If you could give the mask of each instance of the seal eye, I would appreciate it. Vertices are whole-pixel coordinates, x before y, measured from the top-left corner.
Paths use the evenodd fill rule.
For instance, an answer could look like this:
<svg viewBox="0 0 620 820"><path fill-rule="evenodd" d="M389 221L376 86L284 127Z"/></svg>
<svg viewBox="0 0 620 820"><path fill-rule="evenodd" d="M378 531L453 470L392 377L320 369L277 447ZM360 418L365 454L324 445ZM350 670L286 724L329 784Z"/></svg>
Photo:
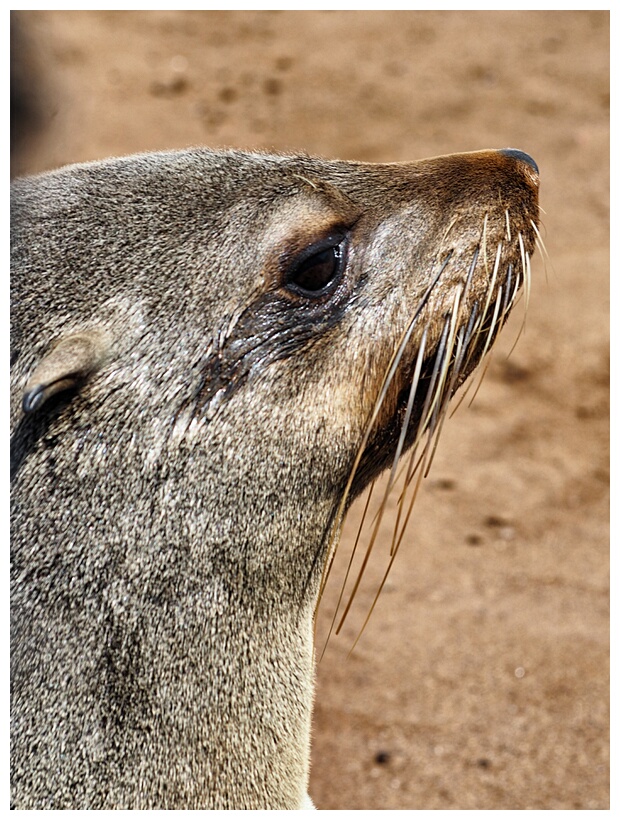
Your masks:
<svg viewBox="0 0 620 820"><path fill-rule="evenodd" d="M346 259L346 240L341 237L331 237L318 246L314 245L307 249L297 261L291 265L286 275L285 286L294 292L307 297L314 298L321 296L331 291L340 280L345 267Z"/></svg>

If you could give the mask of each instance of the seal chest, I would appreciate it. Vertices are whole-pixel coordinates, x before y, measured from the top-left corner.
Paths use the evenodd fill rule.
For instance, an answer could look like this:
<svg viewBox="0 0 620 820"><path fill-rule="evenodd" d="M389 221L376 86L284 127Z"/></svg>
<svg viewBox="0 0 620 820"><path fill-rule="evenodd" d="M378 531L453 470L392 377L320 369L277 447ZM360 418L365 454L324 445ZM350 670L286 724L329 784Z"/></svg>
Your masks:
<svg viewBox="0 0 620 820"><path fill-rule="evenodd" d="M294 809L303 806L308 776L313 673L313 615L337 534L348 505L376 476L438 433L450 398L489 349L529 276L529 260L537 238L538 168L527 155L511 150L454 155L411 163L377 165L288 156L195 150L132 157L71 167L14 183L12 193L12 797L16 808L131 809Z"/></svg>

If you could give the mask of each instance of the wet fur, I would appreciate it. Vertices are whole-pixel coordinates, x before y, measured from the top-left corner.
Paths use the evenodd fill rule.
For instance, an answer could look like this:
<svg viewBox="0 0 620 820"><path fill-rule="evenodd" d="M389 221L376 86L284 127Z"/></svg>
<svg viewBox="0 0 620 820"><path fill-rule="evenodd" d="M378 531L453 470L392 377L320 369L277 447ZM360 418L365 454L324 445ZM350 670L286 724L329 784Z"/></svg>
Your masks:
<svg viewBox="0 0 620 820"><path fill-rule="evenodd" d="M536 237L538 176L517 156L492 150L401 165L371 165L296 157L193 150L75 166L14 184L12 195L12 702L12 796L16 808L300 808L307 787L313 679L313 614L347 505L399 454L440 426L447 402L491 344L523 283ZM287 273L304 249L331 235L345 233L349 244L345 274L326 298L303 298L287 285ZM421 384L408 412L409 388L417 367ZM504 296L510 269L512 297Z"/></svg>

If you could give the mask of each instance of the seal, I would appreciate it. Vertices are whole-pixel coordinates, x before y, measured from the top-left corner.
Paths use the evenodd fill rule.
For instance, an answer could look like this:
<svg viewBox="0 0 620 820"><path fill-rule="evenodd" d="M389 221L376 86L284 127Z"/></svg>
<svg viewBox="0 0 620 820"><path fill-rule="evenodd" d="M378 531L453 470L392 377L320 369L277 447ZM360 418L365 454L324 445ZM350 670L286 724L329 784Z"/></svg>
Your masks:
<svg viewBox="0 0 620 820"><path fill-rule="evenodd" d="M12 535L12 801L19 809L293 809L306 807L314 667L313 618L347 505L381 472L421 446L422 454L404 468L409 482L442 424L448 401L488 351L525 284L538 233L538 168L529 156L513 149L473 152L402 164L370 164L294 156L195 149L78 165L12 183L12 375L11 379Z"/></svg>

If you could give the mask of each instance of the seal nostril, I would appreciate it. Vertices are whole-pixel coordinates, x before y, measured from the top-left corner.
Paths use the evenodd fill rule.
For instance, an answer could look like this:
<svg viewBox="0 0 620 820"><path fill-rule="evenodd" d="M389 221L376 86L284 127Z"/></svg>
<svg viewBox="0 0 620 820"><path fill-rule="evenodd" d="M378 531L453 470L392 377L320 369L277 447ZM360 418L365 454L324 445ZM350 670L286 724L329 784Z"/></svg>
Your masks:
<svg viewBox="0 0 620 820"><path fill-rule="evenodd" d="M501 149L499 152L506 156L526 163L537 173L539 173L539 169L534 159L528 154L522 151L516 149L512 149Z"/></svg>

